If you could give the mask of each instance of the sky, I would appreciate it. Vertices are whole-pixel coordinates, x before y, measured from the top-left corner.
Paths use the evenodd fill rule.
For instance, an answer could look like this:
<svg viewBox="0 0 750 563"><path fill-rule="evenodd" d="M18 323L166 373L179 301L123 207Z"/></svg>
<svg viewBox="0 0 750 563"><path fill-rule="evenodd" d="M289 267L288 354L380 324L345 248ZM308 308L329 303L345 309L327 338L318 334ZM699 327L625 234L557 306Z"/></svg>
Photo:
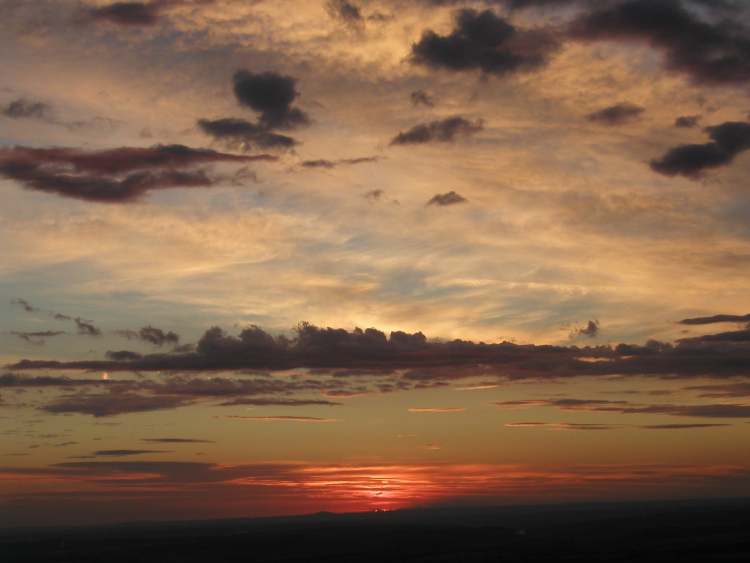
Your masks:
<svg viewBox="0 0 750 563"><path fill-rule="evenodd" d="M158 0L114 3L108 0L0 0L0 193L0 526L75 524L550 502L735 497L750 494L750 221L750 157L750 8L741 0Z"/></svg>

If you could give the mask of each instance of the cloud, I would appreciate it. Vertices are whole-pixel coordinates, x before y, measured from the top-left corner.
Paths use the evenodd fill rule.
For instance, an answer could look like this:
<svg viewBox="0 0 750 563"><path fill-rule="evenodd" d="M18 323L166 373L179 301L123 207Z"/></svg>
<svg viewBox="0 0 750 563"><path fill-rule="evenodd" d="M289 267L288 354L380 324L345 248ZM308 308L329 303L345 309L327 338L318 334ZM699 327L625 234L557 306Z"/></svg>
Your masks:
<svg viewBox="0 0 750 563"><path fill-rule="evenodd" d="M148 325L136 331L130 330L122 330L116 331L116 334L128 339L137 339L160 347L166 344L177 346L180 339L179 335L172 331L165 332L161 329Z"/></svg>
<svg viewBox="0 0 750 563"><path fill-rule="evenodd" d="M705 170L729 165L736 156L750 148L750 123L740 122L726 122L717 126L709 127L705 129L712 141L705 144L697 144L681 145L671 149L659 159L654 160L650 163L652 170L663 175L672 176L680 175L693 179L700 178Z"/></svg>
<svg viewBox="0 0 750 563"><path fill-rule="evenodd" d="M327 423L338 422L338 419L307 416L295 416L278 415L274 416L228 416L222 417L228 419L262 422L285 422L308 423Z"/></svg>
<svg viewBox="0 0 750 563"><path fill-rule="evenodd" d="M712 316L689 318L678 321L679 324L688 325L701 325L719 323L750 323L750 314L740 315L717 314Z"/></svg>
<svg viewBox="0 0 750 563"><path fill-rule="evenodd" d="M58 387L79 386L98 385L108 382L98 379L77 379L61 376L50 376L46 375L38 376L32 376L10 373L0 374L0 388L24 388L47 387Z"/></svg>
<svg viewBox="0 0 750 563"><path fill-rule="evenodd" d="M626 124L636 120L641 116L645 109L639 106L625 102L604 108L588 115L587 119L593 122L611 126Z"/></svg>
<svg viewBox="0 0 750 563"><path fill-rule="evenodd" d="M618 429L622 426L616 425L589 423L576 423L558 422L554 423L540 422L512 422L503 425L508 428L537 429L560 431L570 430L577 431L594 431Z"/></svg>
<svg viewBox="0 0 750 563"><path fill-rule="evenodd" d="M239 398L226 402L220 404L223 406L235 406L239 405L256 406L337 406L342 404L340 403L326 400L314 399L294 399L272 398Z"/></svg>
<svg viewBox="0 0 750 563"><path fill-rule="evenodd" d="M690 12L680 0L629 0L616 3L606 3L600 8L579 16L570 26L570 36L575 39L587 41L613 40L618 41L638 41L655 47L665 52L665 65L670 70L688 75L694 82L710 84L741 84L750 80L750 33L737 17L731 22L721 18L715 22L700 18L698 10ZM703 8L711 9L709 4Z"/></svg>
<svg viewBox="0 0 750 563"><path fill-rule="evenodd" d="M265 149L289 149L297 145L297 141L291 137L273 132L266 127L243 119L235 118L223 118L214 120L201 119L197 122L200 129L206 134L223 143L230 148L247 152L255 147ZM255 155L254 160L276 160L276 157L269 155Z"/></svg>
<svg viewBox="0 0 750 563"><path fill-rule="evenodd" d="M106 357L112 361L121 362L133 361L138 360L143 358L142 354L136 352L125 350L119 351L106 351Z"/></svg>
<svg viewBox="0 0 750 563"><path fill-rule="evenodd" d="M417 125L404 132L401 132L392 139L390 145L404 145L421 144L435 142L453 142L459 138L464 138L475 134L483 129L484 125L482 120L470 121L460 116L454 116L448 118Z"/></svg>
<svg viewBox="0 0 750 563"><path fill-rule="evenodd" d="M20 306L23 310L30 313L32 312L36 312L40 310L33 306L29 302L24 299L19 298L15 298L10 301L11 305L12 304Z"/></svg>
<svg viewBox="0 0 750 563"><path fill-rule="evenodd" d="M431 414L454 413L460 413L466 410L465 408L457 407L442 407L438 408L432 407L415 407L407 409L409 413L425 414Z"/></svg>
<svg viewBox="0 0 750 563"><path fill-rule="evenodd" d="M99 328L94 325L91 321L84 320L80 318L75 318L74 321L78 330L78 334L82 335L91 336L101 336L102 332Z"/></svg>
<svg viewBox="0 0 750 563"><path fill-rule="evenodd" d="M674 126L678 128L692 128L698 126L701 116L697 115L692 115L688 116L681 116L677 117L675 121Z"/></svg>
<svg viewBox="0 0 750 563"><path fill-rule="evenodd" d="M507 401L492 403L502 408L555 407L562 410L575 411L601 412L623 414L651 414L683 417L706 418L750 418L750 405L738 404L700 404L684 405L674 404L638 405L623 401L565 399Z"/></svg>
<svg viewBox="0 0 750 563"><path fill-rule="evenodd" d="M203 170L179 170L196 165L223 162L247 162L254 157L228 154L205 149L194 149L181 145L159 145L149 148L123 147L109 150L89 151L67 148L40 149L24 147L0 148L0 175L18 182L28 189L45 192L82 200L106 203L123 203L135 201L149 191L181 187L208 187L216 182Z"/></svg>
<svg viewBox="0 0 750 563"><path fill-rule="evenodd" d="M331 17L339 20L356 29L358 29L362 27L364 23L364 18L359 7L353 3L347 0L328 0L326 3L326 8Z"/></svg>
<svg viewBox="0 0 750 563"><path fill-rule="evenodd" d="M600 325L598 321L594 320L589 320L585 327L579 328L574 331L575 336L581 336L591 338L595 337L599 334L600 330Z"/></svg>
<svg viewBox="0 0 750 563"><path fill-rule="evenodd" d="M149 396L128 392L109 392L105 394L90 394L84 393L61 397L39 408L44 411L55 414L64 414L71 413L91 415L98 418L128 413L153 411L157 410L172 409L190 404L193 400L183 397L162 395L156 396Z"/></svg>
<svg viewBox="0 0 750 563"><path fill-rule="evenodd" d="M114 449L112 450L99 450L94 452L93 455L99 457L123 457L136 455L153 454L174 453L170 451L160 450L147 450L125 449Z"/></svg>
<svg viewBox="0 0 750 563"><path fill-rule="evenodd" d="M731 384L720 384L693 386L687 387L686 390L699 392L699 397L704 398L709 398L728 399L742 397L750 397L750 383L733 383Z"/></svg>
<svg viewBox="0 0 750 563"><path fill-rule="evenodd" d="M31 332L11 331L11 334L27 342L34 344L44 344L46 339L65 334L67 334L63 331L41 331Z"/></svg>
<svg viewBox="0 0 750 563"><path fill-rule="evenodd" d="M628 405L628 401L616 401L592 399L569 399L540 400L519 400L496 402L493 404L502 408L510 408L514 409L541 406L550 406L557 407L563 410L596 410L605 411L609 410L618 411L622 409L624 405Z"/></svg>
<svg viewBox="0 0 750 563"><path fill-rule="evenodd" d="M451 191L446 193L441 194L437 194L428 201L426 205L449 206L464 203L466 203L468 200L459 194L454 191Z"/></svg>
<svg viewBox="0 0 750 563"><path fill-rule="evenodd" d="M413 106L417 106L422 105L426 107L434 107L435 103L434 97L424 90L414 90L416 91L411 92L410 97Z"/></svg>
<svg viewBox="0 0 750 563"><path fill-rule="evenodd" d="M144 438L140 440L144 442L157 443L180 444L209 443L216 443L211 440L184 438L164 437L166 438Z"/></svg>
<svg viewBox="0 0 750 563"><path fill-rule="evenodd" d="M91 9L89 15L93 20L102 21L119 25L128 26L148 26L155 25L159 20L160 3L156 1L147 3L137 2L115 2L111 4Z"/></svg>
<svg viewBox="0 0 750 563"><path fill-rule="evenodd" d="M241 70L236 72L233 78L235 96L239 103L252 109L260 114L259 119L260 125L268 129L290 129L309 124L310 120L306 113L292 105L299 94L296 90L296 80L292 77L271 72L254 73L246 70Z"/></svg>
<svg viewBox="0 0 750 563"><path fill-rule="evenodd" d="M359 164L376 162L381 159L376 156L372 156L368 157L362 157L346 159L332 160L322 159L302 161L301 166L305 168L313 168L332 169L341 165L355 165Z"/></svg>
<svg viewBox="0 0 750 563"><path fill-rule="evenodd" d="M93 360L66 361L44 360L22 360L9 366L13 370L41 369L151 372L156 371L203 371L237 369L282 370L300 368L334 370L341 369L386 374L403 369L402 383L423 384L490 375L508 379L589 377L610 375L629 376L649 375L674 378L750 376L750 344L739 342L709 341L680 341L675 344L651 341L643 345L558 346L526 344L473 342L464 340L430 341L420 332L411 334L393 330L389 336L374 328L353 330L322 328L302 322L291 338L285 336L275 337L254 325L233 336L216 327L205 332L192 352L146 354L131 361ZM200 385L181 379L173 379L168 387L176 393L182 388L236 392L236 383L228 384L219 380ZM258 379L250 384L257 395L268 389L275 393L273 384ZM304 387L312 389L310 382L304 382Z"/></svg>
<svg viewBox="0 0 750 563"><path fill-rule="evenodd" d="M729 424L659 424L655 425L644 425L639 427L648 430L672 430L695 429L715 428L722 427L729 427Z"/></svg>
<svg viewBox="0 0 750 563"><path fill-rule="evenodd" d="M551 33L543 29L533 30L522 30L515 27L506 20L489 10L478 12L474 10L465 9L459 11L456 16L455 28L449 35L441 36L431 30L425 31L418 42L412 45L412 62L430 67L457 71L480 70L484 73L500 76L512 73L537 69L545 65L550 57L559 47L559 42Z"/></svg>
<svg viewBox="0 0 750 563"><path fill-rule="evenodd" d="M45 103L38 101L32 101L20 98L10 102L0 110L0 114L13 119L35 119L44 121L48 121L53 119L52 107Z"/></svg>

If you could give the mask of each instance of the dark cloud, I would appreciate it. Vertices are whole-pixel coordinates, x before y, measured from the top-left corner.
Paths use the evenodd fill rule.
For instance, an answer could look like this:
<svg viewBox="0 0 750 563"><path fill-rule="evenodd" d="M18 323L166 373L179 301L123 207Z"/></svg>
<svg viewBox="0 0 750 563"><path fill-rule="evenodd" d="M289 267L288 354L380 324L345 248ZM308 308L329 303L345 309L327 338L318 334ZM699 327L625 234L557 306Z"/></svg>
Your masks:
<svg viewBox="0 0 750 563"><path fill-rule="evenodd" d="M84 393L61 397L39 408L45 411L56 414L74 413L91 415L95 417L103 417L129 413L171 409L191 404L192 400L188 398L163 395L149 396L128 392L110 392L105 394L90 394Z"/></svg>
<svg viewBox="0 0 750 563"><path fill-rule="evenodd" d="M155 25L159 19L160 3L155 1L147 3L139 2L117 2L92 9L89 13L90 17L95 20L107 22L125 26L148 26Z"/></svg>
<svg viewBox="0 0 750 563"><path fill-rule="evenodd" d="M11 304L20 306L23 310L30 313L38 311L39 310L26 300L21 298L15 298L10 301Z"/></svg>
<svg viewBox="0 0 750 563"><path fill-rule="evenodd" d="M65 334L65 331L43 331L29 332L11 331L11 334L27 342L35 344L42 344L49 338Z"/></svg>
<svg viewBox="0 0 750 563"><path fill-rule="evenodd" d="M124 330L116 331L117 334L128 339L134 339L149 343L160 347L166 344L177 346L180 339L179 335L172 331L167 331L148 325L136 331L130 330Z"/></svg>
<svg viewBox="0 0 750 563"><path fill-rule="evenodd" d="M579 411L602 412L621 414L650 414L685 417L706 418L750 418L750 405L738 404L702 404L682 405L670 404L644 405L632 404L626 401L582 400L576 399L551 399L547 400L527 400L496 402L495 405L504 408L555 407L564 410Z"/></svg>
<svg viewBox="0 0 750 563"><path fill-rule="evenodd" d="M5 373L0 375L0 388L24 388L47 387L60 387L79 386L98 385L109 382L99 379L74 379L62 376L29 376L11 373Z"/></svg>
<svg viewBox="0 0 750 563"><path fill-rule="evenodd" d="M164 438L145 438L140 441L144 442L157 443L180 444L207 443L216 443L211 440L207 440L187 438L180 438L166 437Z"/></svg>
<svg viewBox="0 0 750 563"><path fill-rule="evenodd" d="M455 116L419 125L413 127L405 132L401 132L392 139L390 145L404 145L421 144L435 142L453 142L459 138L464 138L475 134L483 129L484 125L483 120L470 121L460 116Z"/></svg>
<svg viewBox="0 0 750 563"><path fill-rule="evenodd" d="M110 203L121 203L135 201L147 192L153 190L182 187L204 187L213 185L215 181L203 170L178 170L184 168L204 164L223 162L247 162L254 157L228 154L205 149L194 149L180 145L160 145L150 148L133 148L127 147L97 151L88 151L66 148L39 149L24 147L0 148L0 175L18 182L28 189L46 192L83 200Z"/></svg>
<svg viewBox="0 0 750 563"><path fill-rule="evenodd" d="M468 200L459 194L454 191L450 191L442 194L437 194L428 201L426 205L449 206L464 203L466 203Z"/></svg>
<svg viewBox="0 0 750 563"><path fill-rule="evenodd" d="M648 430L672 430L695 429L699 429L723 427L729 427L729 424L659 424L655 425L644 425L639 427Z"/></svg>
<svg viewBox="0 0 750 563"><path fill-rule="evenodd" d="M465 9L457 12L455 28L449 35L441 36L431 30L425 31L418 42L412 45L412 59L415 63L434 68L440 68L455 71L478 70L488 74L502 75L539 68L545 65L550 57L559 47L559 41L547 30L520 30L501 17L489 10L478 12L474 10Z"/></svg>
<svg viewBox="0 0 750 563"><path fill-rule="evenodd" d="M82 335L91 336L101 336L102 331L91 322L80 318L75 318L74 321L78 330L78 334Z"/></svg>
<svg viewBox="0 0 750 563"><path fill-rule="evenodd" d="M705 129L712 141L704 144L681 145L671 149L659 159L651 161L650 165L654 171L667 176L681 175L694 179L700 178L707 169L716 168L728 165L741 153L750 149L750 123L742 122L726 122L717 126L709 127Z"/></svg>
<svg viewBox="0 0 750 563"><path fill-rule="evenodd" d="M750 327L740 330L730 331L681 339L680 342L691 342L695 343L706 342L750 342Z"/></svg>
<svg viewBox="0 0 750 563"><path fill-rule="evenodd" d="M718 323L724 323L728 322L735 323L750 323L750 314L740 315L717 314L712 316L687 318L679 321L679 324L688 325L702 325Z"/></svg>
<svg viewBox="0 0 750 563"><path fill-rule="evenodd" d="M326 159L308 160L302 162L301 166L305 168L313 168L332 169L341 165L354 165L366 163L377 162L380 158L376 156L372 156L370 157L363 157L347 159L331 160Z"/></svg>
<svg viewBox="0 0 750 563"><path fill-rule="evenodd" d="M682 116L678 117L675 121L674 126L678 128L692 128L698 126L700 121L701 117L700 115L691 115L689 116Z"/></svg>
<svg viewBox="0 0 750 563"><path fill-rule="evenodd" d="M611 410L618 411L622 409L624 405L628 405L628 401L617 401L593 399L573 399L566 398L562 399L540 400L517 400L497 402L492 404L504 408L522 408L538 406L548 406L557 407L564 410Z"/></svg>
<svg viewBox="0 0 750 563"><path fill-rule="evenodd" d="M111 450L99 450L94 452L93 455L97 457L122 457L147 454L155 454L172 453L171 451L159 450L116 449Z"/></svg>
<svg viewBox="0 0 750 563"><path fill-rule="evenodd" d="M589 320L585 327L580 328L575 331L575 335L582 336L592 338L596 337L599 333L600 329L600 325L598 321L594 320Z"/></svg>
<svg viewBox="0 0 750 563"><path fill-rule="evenodd" d="M32 101L24 99L17 99L10 102L0 110L0 114L13 119L20 119L24 118L41 120L46 121L53 119L52 107L45 103L37 101Z"/></svg>
<svg viewBox="0 0 750 563"><path fill-rule="evenodd" d="M296 89L296 80L292 77L270 72L255 73L245 70L241 70L236 72L233 78L234 92L238 101L243 105L252 109L260 114L259 121L260 125L268 129L282 128L289 129L309 124L310 120L306 113L292 105L299 94Z"/></svg>
<svg viewBox="0 0 750 563"><path fill-rule="evenodd" d="M364 17L359 7L353 3L347 0L328 0L326 4L326 8L328 12L332 17L341 21L354 28L361 28L364 23Z"/></svg>
<svg viewBox="0 0 750 563"><path fill-rule="evenodd" d="M410 93L410 98L413 106L417 106L422 105L428 107L434 107L435 103L434 97L424 90L416 90Z"/></svg>
<svg viewBox="0 0 750 563"><path fill-rule="evenodd" d="M142 359L143 355L139 353L131 351L125 350L119 351L106 351L106 357L112 361L121 362L133 361L137 360Z"/></svg>
<svg viewBox="0 0 750 563"><path fill-rule="evenodd" d="M605 40L638 41L651 45L665 52L667 69L688 75L696 82L712 84L738 84L750 81L750 34L738 19L730 20L719 18L718 22L702 18L697 11L691 11L681 0L629 0L618 3L608 3L580 16L571 25L570 36L578 40L593 41ZM711 6L708 2L705 7L711 10Z"/></svg>
<svg viewBox="0 0 750 563"><path fill-rule="evenodd" d="M256 147L266 149L290 149L298 143L294 138L284 135L272 132L268 127L237 118L223 118L214 120L200 119L198 123L199 128L206 134L223 143L230 148L238 150L248 151ZM273 160L277 159L269 155L258 155L254 159Z"/></svg>
<svg viewBox="0 0 750 563"><path fill-rule="evenodd" d="M508 428L535 429L541 429L559 431L563 430L584 431L598 431L619 429L623 427L619 425L600 424L594 423L579 423L557 422L554 423L529 421L531 422L516 422L506 423L504 426Z"/></svg>
<svg viewBox="0 0 750 563"><path fill-rule="evenodd" d="M257 406L337 406L341 404L336 402L325 400L301 399L284 399L262 398L239 398L226 402L220 404L223 406L234 406L238 405Z"/></svg>
<svg viewBox="0 0 750 563"><path fill-rule="evenodd" d="M277 415L263 416L243 416L236 415L223 417L227 419L242 420L262 422L286 422L309 423L324 423L337 422L337 419L309 416Z"/></svg>
<svg viewBox="0 0 750 563"><path fill-rule="evenodd" d="M366 192L364 195L365 198L371 201L379 201L383 196L385 192L381 189L376 189Z"/></svg>
<svg viewBox="0 0 750 563"><path fill-rule="evenodd" d="M587 116L588 120L593 122L611 126L618 125L622 125L638 119L645 110L642 107L626 102L607 107L592 113Z"/></svg>
<svg viewBox="0 0 750 563"><path fill-rule="evenodd" d="M750 397L750 383L733 383L729 384L722 384L704 385L687 387L686 390L697 392L699 397L704 398L731 399L741 397Z"/></svg>

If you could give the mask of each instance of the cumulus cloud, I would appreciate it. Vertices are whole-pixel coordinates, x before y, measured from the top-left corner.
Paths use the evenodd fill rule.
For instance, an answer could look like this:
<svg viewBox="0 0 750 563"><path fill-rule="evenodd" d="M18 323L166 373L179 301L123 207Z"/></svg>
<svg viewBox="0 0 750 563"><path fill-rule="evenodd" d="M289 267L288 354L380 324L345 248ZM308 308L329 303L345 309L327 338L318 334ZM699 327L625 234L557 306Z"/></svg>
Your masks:
<svg viewBox="0 0 750 563"><path fill-rule="evenodd" d="M235 95L240 104L250 108L259 114L259 124L268 129L290 129L309 124L310 120L307 114L301 110L291 106L299 95L296 89L296 80L292 77L271 72L254 73L247 70L240 70L235 73L233 78L234 90Z"/></svg>
<svg viewBox="0 0 750 563"><path fill-rule="evenodd" d="M689 10L681 0L628 0L623 2L605 3L600 7L580 16L571 25L570 36L578 40L591 41L611 40L641 42L655 47L665 52L666 68L690 76L695 82L711 84L741 84L750 80L750 33L738 18L728 22L724 17L715 22L702 18L698 10ZM711 4L705 4L704 9L712 10Z"/></svg>
<svg viewBox="0 0 750 563"><path fill-rule="evenodd" d="M225 162L246 162L253 157L228 154L205 149L194 149L181 145L158 145L150 148L137 148L125 147L106 150L94 151L66 148L52 148L44 149L17 147L0 149L0 175L18 182L26 188L72 198L103 203L123 203L135 201L149 191L181 187L208 187L216 182L203 170L180 170L202 164Z"/></svg>
<svg viewBox="0 0 750 563"><path fill-rule="evenodd" d="M62 361L50 360L21 360L7 368L16 370L41 369L78 369L104 371L202 371L240 369L282 370L300 368L350 371L340 374L342 379L348 373L391 373L396 370L405 370L401 381L411 384L428 384L456 379L494 374L505 379L546 378L617 375L650 375L668 377L710 376L715 377L750 376L750 345L744 342L719 340L679 341L675 344L651 341L643 345L558 346L526 344L473 342L464 340L430 341L420 332L411 334L395 330L388 335L374 328L349 330L317 327L303 322L296 330L292 338L281 336L276 337L255 326L245 329L236 337L215 326L205 332L193 352L148 354L129 361L97 360ZM235 384L228 385L218 380L199 385L176 379L164 384L171 394L180 394L182 385L187 389L201 388L203 394L237 393ZM252 382L256 390L273 383Z"/></svg>
<svg viewBox="0 0 750 563"><path fill-rule="evenodd" d="M742 122L726 122L720 125L705 128L711 141L710 143L681 145L667 151L662 157L651 161L650 166L655 172L668 176L680 175L693 179L699 178L709 169L717 168L729 165L739 154L750 149L750 123Z"/></svg>
<svg viewBox="0 0 750 563"><path fill-rule="evenodd" d="M638 119L645 110L641 107L630 103L624 102L601 109L592 113L587 116L588 120L593 122L611 126L627 124Z"/></svg>
<svg viewBox="0 0 750 563"><path fill-rule="evenodd" d="M431 30L425 31L418 42L412 45L412 60L416 63L430 67L457 71L480 70L484 73L500 76L516 72L532 70L544 66L552 55L559 47L559 43L552 33L542 29L532 30L520 30L490 10L479 12L465 8L457 13L454 31L447 35L440 35Z"/></svg>
<svg viewBox="0 0 750 563"><path fill-rule="evenodd" d="M483 120L470 121L460 116L454 116L448 118L417 125L404 132L401 132L391 140L391 145L405 145L422 144L436 142L453 142L460 138L465 138L475 134L483 129L484 125Z"/></svg>

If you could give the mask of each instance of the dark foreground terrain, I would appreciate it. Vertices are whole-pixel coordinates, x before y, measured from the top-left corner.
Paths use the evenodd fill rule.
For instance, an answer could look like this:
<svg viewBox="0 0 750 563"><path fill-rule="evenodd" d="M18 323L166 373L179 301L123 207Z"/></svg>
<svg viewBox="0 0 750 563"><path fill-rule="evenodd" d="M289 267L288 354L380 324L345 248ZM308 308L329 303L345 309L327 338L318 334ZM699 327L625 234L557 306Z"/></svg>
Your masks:
<svg viewBox="0 0 750 563"><path fill-rule="evenodd" d="M442 561L471 562L485 561L516 562L589 561L624 562L750 562L750 502L746 500L729 501L605 504L492 508L488 509L438 509L338 515L325 514L288 518L167 523L143 523L89 528L0 530L0 559L3 563L40 562L102 563L181 562L290 562L315 561L338 562Z"/></svg>

